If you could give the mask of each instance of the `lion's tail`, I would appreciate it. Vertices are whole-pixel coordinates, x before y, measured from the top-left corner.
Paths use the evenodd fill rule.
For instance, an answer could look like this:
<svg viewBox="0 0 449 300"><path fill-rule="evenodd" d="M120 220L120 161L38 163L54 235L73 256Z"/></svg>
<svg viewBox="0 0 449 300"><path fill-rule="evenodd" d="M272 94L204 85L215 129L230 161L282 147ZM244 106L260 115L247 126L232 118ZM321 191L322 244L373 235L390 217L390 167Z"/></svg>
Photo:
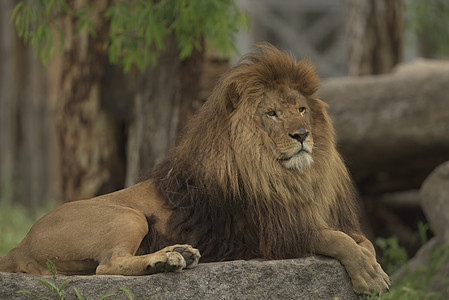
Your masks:
<svg viewBox="0 0 449 300"><path fill-rule="evenodd" d="M12 273L13 272L17 272L18 267L16 259L14 254L13 251L11 251L2 256L0 256L0 272L8 272Z"/></svg>

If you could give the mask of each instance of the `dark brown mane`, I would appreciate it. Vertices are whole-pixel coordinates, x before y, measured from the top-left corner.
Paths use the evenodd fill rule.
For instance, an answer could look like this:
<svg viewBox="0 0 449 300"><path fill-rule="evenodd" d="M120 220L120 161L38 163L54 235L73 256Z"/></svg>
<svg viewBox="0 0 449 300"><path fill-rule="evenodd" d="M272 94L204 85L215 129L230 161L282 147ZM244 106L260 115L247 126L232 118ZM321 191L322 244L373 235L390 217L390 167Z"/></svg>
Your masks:
<svg viewBox="0 0 449 300"><path fill-rule="evenodd" d="M319 80L312 65L304 59L298 62L291 56L267 44L259 46L263 53L250 54L222 77L206 102L190 123L180 143L167 157L164 161L152 170L150 176L167 205L173 210L168 226L170 234L167 242L188 243L200 249L204 261L213 261L256 258L274 259L299 257L311 252L312 239L319 239L318 229L324 227L337 228L346 232L359 232L354 203L354 194L350 177L335 147L334 131L323 102L313 97L319 85ZM266 88L274 89L280 85L288 85L307 97L312 111L314 142L317 146L313 153L314 165L302 173L283 168L272 156L268 149L260 145L261 135L254 127L253 116L262 94Z"/></svg>

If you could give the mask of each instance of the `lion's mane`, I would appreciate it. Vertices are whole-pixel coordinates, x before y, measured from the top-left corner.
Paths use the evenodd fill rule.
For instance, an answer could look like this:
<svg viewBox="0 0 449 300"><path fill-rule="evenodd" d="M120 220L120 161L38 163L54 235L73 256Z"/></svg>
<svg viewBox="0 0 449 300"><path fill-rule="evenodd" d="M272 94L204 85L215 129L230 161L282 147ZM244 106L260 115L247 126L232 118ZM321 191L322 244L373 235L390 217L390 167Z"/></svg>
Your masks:
<svg viewBox="0 0 449 300"><path fill-rule="evenodd" d="M219 81L206 102L189 123L178 146L173 149L166 159L152 170L150 176L167 206L174 210L168 222L167 236L157 236L168 244L175 241L189 243L200 250L203 261L216 261L257 258L276 259L299 257L314 251L311 247L313 241L320 238L319 230L323 228L334 228L348 233L360 231L355 210L353 186L347 170L335 146L335 135L333 127L326 111L326 104L313 96L318 88L319 80L312 65L304 59L298 62L290 55L267 44L259 45L260 52L245 56L240 63L229 70ZM274 158L272 153L262 142L262 132L256 125L253 117L264 90L268 88L273 89L286 84L296 89L308 99L312 115L312 132L314 140L313 165L302 172L286 169ZM149 250L156 250L161 245L152 245Z"/></svg>

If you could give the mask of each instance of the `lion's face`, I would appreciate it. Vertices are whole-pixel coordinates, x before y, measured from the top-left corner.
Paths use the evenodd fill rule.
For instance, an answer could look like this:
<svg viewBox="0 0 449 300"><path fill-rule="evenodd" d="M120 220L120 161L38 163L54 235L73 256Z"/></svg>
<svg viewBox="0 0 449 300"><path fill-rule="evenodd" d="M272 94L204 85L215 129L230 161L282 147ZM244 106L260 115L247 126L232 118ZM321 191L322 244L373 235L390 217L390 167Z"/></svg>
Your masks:
<svg viewBox="0 0 449 300"><path fill-rule="evenodd" d="M291 169L296 169L301 171L310 166L313 162L312 154L313 148L313 138L311 130L311 113L306 97L302 95L297 91L288 87L285 87L274 90L269 90L265 91L256 111L255 118L260 127L266 134L266 140L267 146L272 152L276 160L286 168Z"/></svg>

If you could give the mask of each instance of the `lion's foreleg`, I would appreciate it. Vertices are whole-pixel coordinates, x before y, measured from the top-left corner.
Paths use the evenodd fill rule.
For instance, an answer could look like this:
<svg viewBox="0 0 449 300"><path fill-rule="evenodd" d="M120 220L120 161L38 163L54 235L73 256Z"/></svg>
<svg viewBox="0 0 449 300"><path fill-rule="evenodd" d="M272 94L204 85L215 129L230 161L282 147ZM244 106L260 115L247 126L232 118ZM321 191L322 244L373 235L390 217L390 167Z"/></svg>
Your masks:
<svg viewBox="0 0 449 300"><path fill-rule="evenodd" d="M353 238L342 232L328 229L321 232L321 238L313 245L316 253L336 258L344 265L352 281L354 290L358 293L362 293L372 291L387 291L390 285L390 281L388 276L377 262L375 256L367 243L362 239L358 240L361 244L359 245Z"/></svg>
<svg viewBox="0 0 449 300"><path fill-rule="evenodd" d="M366 249L371 252L374 257L376 257L376 254L375 249L373 245L366 237L361 234L349 234L352 239L360 246Z"/></svg>
<svg viewBox="0 0 449 300"><path fill-rule="evenodd" d="M173 245L151 254L139 256L127 255L114 255L107 263L98 265L96 272L97 275L144 275L165 272L178 272L185 268L192 268L196 266L200 257L199 251L193 248L189 245Z"/></svg>

